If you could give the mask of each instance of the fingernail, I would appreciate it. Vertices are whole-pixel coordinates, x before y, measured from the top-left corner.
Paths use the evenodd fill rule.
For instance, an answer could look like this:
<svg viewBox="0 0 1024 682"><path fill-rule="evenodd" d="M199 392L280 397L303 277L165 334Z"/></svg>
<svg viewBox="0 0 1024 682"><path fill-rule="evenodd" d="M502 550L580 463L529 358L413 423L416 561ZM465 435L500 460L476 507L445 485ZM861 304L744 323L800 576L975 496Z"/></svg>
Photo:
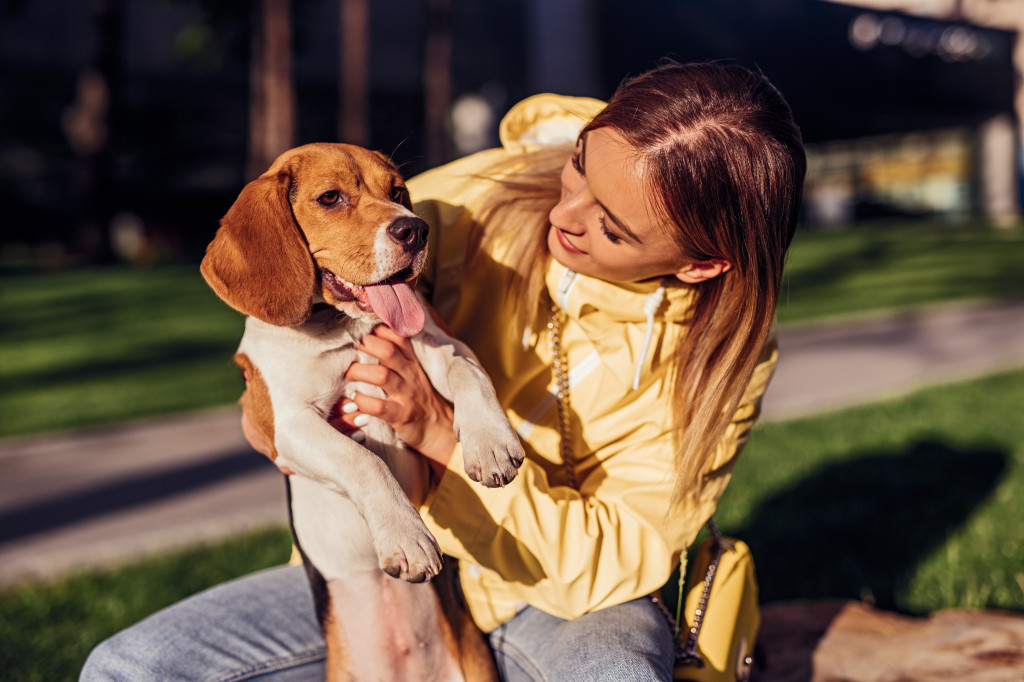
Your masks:
<svg viewBox="0 0 1024 682"><path fill-rule="evenodd" d="M343 404L342 409L343 413L349 414L358 410L358 406L353 402L347 402Z"/></svg>
<svg viewBox="0 0 1024 682"><path fill-rule="evenodd" d="M370 417L365 414L360 414L353 420L353 424L358 427L362 427L367 425L370 421Z"/></svg>
<svg viewBox="0 0 1024 682"><path fill-rule="evenodd" d="M365 441L365 434L360 430L356 430L350 434L350 438L356 442L361 443Z"/></svg>

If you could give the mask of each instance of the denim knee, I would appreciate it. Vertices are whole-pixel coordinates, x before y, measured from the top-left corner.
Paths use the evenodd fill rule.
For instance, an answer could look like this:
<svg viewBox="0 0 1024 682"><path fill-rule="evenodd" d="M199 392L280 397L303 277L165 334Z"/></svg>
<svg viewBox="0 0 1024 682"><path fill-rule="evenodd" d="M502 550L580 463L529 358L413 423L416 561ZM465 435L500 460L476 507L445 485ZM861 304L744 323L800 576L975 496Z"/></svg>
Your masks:
<svg viewBox="0 0 1024 682"><path fill-rule="evenodd" d="M281 567L260 572L204 591L154 614L101 643L90 655L80 675L81 682L129 680L215 680L222 682L257 679L278 682L297 680L323 679L324 642L317 623L307 581L301 567Z"/></svg>
<svg viewBox="0 0 1024 682"><path fill-rule="evenodd" d="M521 612L511 621L492 632L489 638L504 680L511 681L555 682L561 680L580 680L617 682L623 680L653 681L671 679L674 652L671 631L661 611L647 599L639 599L590 613L570 621L560 619L530 607Z"/></svg>
<svg viewBox="0 0 1024 682"><path fill-rule="evenodd" d="M119 681L128 682L149 679L157 679L156 672L149 666L142 666L143 661L136 660L132 654L139 652L135 646L124 646L125 633L119 633L96 646L89 655L80 673L79 682L112 682Z"/></svg>
<svg viewBox="0 0 1024 682"><path fill-rule="evenodd" d="M633 681L642 682L666 681L671 679L674 657L674 647L670 628L663 614L649 599L644 598L585 615L561 628L553 643L553 647L572 654L558 656L552 660L551 680L579 679L597 682Z"/></svg>

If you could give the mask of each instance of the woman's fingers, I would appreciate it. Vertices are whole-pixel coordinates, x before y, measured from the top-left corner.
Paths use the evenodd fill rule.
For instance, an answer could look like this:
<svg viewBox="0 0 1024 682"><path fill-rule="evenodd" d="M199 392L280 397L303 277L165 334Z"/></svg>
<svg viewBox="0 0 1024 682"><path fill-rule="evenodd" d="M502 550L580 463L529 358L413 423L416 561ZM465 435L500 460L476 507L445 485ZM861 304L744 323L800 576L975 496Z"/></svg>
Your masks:
<svg viewBox="0 0 1024 682"><path fill-rule="evenodd" d="M393 406L390 400L364 395L366 394L356 393L354 403L357 408L357 412L353 413L352 420L353 425L361 427L368 423L365 418L370 416L380 418L385 418L389 409Z"/></svg>
<svg viewBox="0 0 1024 682"><path fill-rule="evenodd" d="M357 362L351 364L345 375L345 379L350 382L355 381L362 382L380 387L386 391L388 390L387 381L396 377L391 377L392 370L388 366L373 364L365 364Z"/></svg>
<svg viewBox="0 0 1024 682"><path fill-rule="evenodd" d="M344 396L333 415L328 419L328 423L340 432L361 443L365 440L365 435L360 428L368 423L369 417L361 412L356 402Z"/></svg>
<svg viewBox="0 0 1024 682"><path fill-rule="evenodd" d="M391 370L400 375L405 375L419 368L419 362L415 355L411 341L407 338L399 336L385 326L381 325L375 328L373 332L363 338L359 348L379 360L380 366Z"/></svg>
<svg viewBox="0 0 1024 682"><path fill-rule="evenodd" d="M413 357L412 346L410 339L399 335L385 325L377 325L371 334L363 338L364 345L367 340L373 341L374 337L379 340L383 341L394 346L401 351L405 356L409 358Z"/></svg>
<svg viewBox="0 0 1024 682"><path fill-rule="evenodd" d="M379 364L353 363L346 372L345 380L365 383L381 388L385 396L378 397L357 393L354 401L358 408L358 413L343 414L341 419L355 429L366 424L365 419L378 418L389 424L408 446L432 458L448 457L454 445L453 414L451 406L435 390L415 354L410 340L397 335L385 326L379 326L361 341L360 349L377 359ZM435 449L442 454L433 455Z"/></svg>

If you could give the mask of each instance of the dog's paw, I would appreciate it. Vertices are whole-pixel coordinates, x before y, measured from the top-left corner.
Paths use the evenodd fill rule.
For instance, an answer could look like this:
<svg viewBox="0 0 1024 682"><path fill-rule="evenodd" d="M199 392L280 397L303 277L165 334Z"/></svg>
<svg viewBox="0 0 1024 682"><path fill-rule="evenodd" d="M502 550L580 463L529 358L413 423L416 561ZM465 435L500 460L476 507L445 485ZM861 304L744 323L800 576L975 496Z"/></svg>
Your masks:
<svg viewBox="0 0 1024 682"><path fill-rule="evenodd" d="M524 458L524 449L509 424L504 428L491 428L465 429L461 430L463 452L466 471L470 478L488 487L498 487L506 485L514 479Z"/></svg>
<svg viewBox="0 0 1024 682"><path fill-rule="evenodd" d="M435 540L417 515L414 523L407 523L405 528L401 528L402 523L390 528L375 539L380 568L390 576L414 583L424 582L436 576L441 571L442 559L440 549Z"/></svg>

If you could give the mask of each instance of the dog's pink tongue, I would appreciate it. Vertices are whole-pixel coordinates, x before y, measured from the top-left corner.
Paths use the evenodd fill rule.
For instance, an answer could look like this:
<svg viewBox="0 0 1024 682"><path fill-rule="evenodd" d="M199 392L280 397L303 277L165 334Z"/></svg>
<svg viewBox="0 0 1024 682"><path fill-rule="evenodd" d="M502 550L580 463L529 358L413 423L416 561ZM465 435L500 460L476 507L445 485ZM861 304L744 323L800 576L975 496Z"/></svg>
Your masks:
<svg viewBox="0 0 1024 682"><path fill-rule="evenodd" d="M425 312L416 295L410 285L406 283L392 284L382 284L364 286L365 292L374 311L394 332L404 337L410 337L418 333L422 330L425 320Z"/></svg>

